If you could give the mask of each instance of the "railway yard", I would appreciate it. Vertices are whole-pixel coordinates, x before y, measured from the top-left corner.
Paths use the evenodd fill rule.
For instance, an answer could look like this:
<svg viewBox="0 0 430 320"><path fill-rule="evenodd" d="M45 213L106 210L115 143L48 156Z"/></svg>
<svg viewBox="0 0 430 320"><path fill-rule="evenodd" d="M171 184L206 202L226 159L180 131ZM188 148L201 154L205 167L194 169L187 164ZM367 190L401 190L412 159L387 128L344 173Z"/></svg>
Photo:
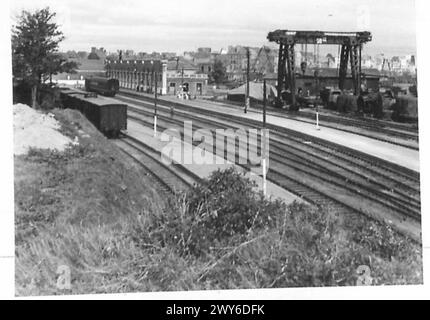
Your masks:
<svg viewBox="0 0 430 320"><path fill-rule="evenodd" d="M267 113L267 127L270 133L269 168L267 174L268 194L288 202L299 200L318 206L327 207L338 215L356 213L393 225L397 230L418 242L421 238L420 184L418 146L418 130L416 125L347 116L326 112L322 114L318 131L313 120L315 111L305 110L293 115L271 108ZM137 163L152 176L161 191L170 193L186 189L207 176L217 168L233 165L246 173L253 169L250 163L202 164L185 164L179 160L170 165L163 163L162 150L167 144L159 139L163 131L177 130L184 141L187 140L184 123L191 120L193 130L207 130L213 133L220 129L257 129L262 127L262 111L257 109L249 110L245 115L239 106L202 100L179 100L174 97L157 97L157 136L153 135L155 102L153 95L122 89L112 100L127 105L127 127L114 142L129 156L130 160ZM236 159L239 153L249 151L250 145L243 146L234 142L234 146L227 147L224 153L224 159ZM194 148L205 148L206 153L216 141L188 139ZM261 176L252 175L259 185L263 184ZM261 152L261 144L256 143L257 152Z"/></svg>
<svg viewBox="0 0 430 320"><path fill-rule="evenodd" d="M243 47L212 54L210 48L199 48L197 53L135 53L129 50L109 54L94 47L85 60L99 60L100 71L80 69L78 75L72 75L79 66L75 61L59 58L58 65L30 79L18 66L22 56L15 50L14 70L20 73L13 76L15 204L15 275L17 295L224 289L423 284L423 253L418 112L417 71L414 54L407 61L408 73L385 72L386 57L380 70L368 65L361 52L374 35L370 32L287 30L270 31L262 48ZM58 285L59 270L69 272L66 286ZM327 54L320 63L320 47L337 55ZM308 45L315 49L309 56Z"/></svg>

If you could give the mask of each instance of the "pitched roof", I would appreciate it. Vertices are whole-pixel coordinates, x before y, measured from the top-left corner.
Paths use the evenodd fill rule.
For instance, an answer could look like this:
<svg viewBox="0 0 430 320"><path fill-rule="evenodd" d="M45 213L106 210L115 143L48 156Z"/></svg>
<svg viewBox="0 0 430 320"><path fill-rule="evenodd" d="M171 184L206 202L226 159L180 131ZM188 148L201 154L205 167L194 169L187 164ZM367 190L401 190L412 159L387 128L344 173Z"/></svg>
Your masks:
<svg viewBox="0 0 430 320"><path fill-rule="evenodd" d="M319 77L338 77L339 75L339 70L336 68L320 68L318 69L319 73ZM380 76L380 74L379 70L370 68L367 69L363 68L362 71L365 75L370 76ZM306 68L304 76L309 77L309 76L314 77L315 68ZM302 75L301 71L299 68L297 71L298 74ZM349 69L347 75L350 76L351 74L350 70Z"/></svg>
<svg viewBox="0 0 430 320"><path fill-rule="evenodd" d="M179 58L181 59L177 60L175 59L167 61L167 70L181 70L182 68L185 70L198 70L198 67L193 63L187 60Z"/></svg>
<svg viewBox="0 0 430 320"><path fill-rule="evenodd" d="M154 71L155 72L161 72L162 70L162 61L160 60L136 60L132 60L112 61L108 61L106 68L109 68L123 70L128 70L140 72L144 71L145 72L149 71L150 72Z"/></svg>
<svg viewBox="0 0 430 320"><path fill-rule="evenodd" d="M256 100L262 101L263 99L263 83L259 82L250 82L249 85L249 93L250 97L255 99ZM228 91L228 95L245 95L246 90L246 86L245 84L239 87ZM266 88L266 92L268 96L276 96L276 92L277 92L275 87L269 84L268 83Z"/></svg>
<svg viewBox="0 0 430 320"><path fill-rule="evenodd" d="M104 71L104 60L100 59L101 60L96 60L77 58L72 58L68 61L73 61L77 63L78 65L78 71Z"/></svg>

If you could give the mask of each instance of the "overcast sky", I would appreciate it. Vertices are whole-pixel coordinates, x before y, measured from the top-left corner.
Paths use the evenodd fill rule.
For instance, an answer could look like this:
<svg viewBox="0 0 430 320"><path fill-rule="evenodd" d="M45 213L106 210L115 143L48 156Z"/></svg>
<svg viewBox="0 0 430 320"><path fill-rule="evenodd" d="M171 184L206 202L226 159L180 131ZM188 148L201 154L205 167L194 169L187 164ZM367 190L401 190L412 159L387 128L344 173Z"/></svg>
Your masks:
<svg viewBox="0 0 430 320"><path fill-rule="evenodd" d="M298 0L211 0L119 0L115 1L89 0L11 0L11 17L14 18L22 9L31 10L48 6L57 13L57 20L61 25L66 38L61 47L62 50L89 50L91 46L104 47L109 51L120 49L132 49L138 52L167 51L181 53L201 47L212 47L215 51L233 44L239 44L259 47L268 43L266 37L268 32L277 29L294 29L336 31L346 31L367 30L373 33L373 41L365 46L365 52L372 54L383 52L388 55L416 53L415 16L414 0L326 0L322 1Z"/></svg>

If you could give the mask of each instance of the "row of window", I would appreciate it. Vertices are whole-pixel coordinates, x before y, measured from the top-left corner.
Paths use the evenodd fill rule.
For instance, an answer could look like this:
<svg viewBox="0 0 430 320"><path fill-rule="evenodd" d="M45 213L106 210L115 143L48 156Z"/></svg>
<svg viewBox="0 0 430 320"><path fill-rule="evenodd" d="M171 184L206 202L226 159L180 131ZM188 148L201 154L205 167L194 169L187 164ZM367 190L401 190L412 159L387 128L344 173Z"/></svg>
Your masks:
<svg viewBox="0 0 430 320"><path fill-rule="evenodd" d="M113 71L115 72L108 72L108 76L113 76L124 79L124 78L131 77L134 75L134 78L138 78L139 75L141 79L142 78L150 78L150 74L148 73L131 73L125 72L119 71L121 72L117 72ZM162 81L162 74L160 74L156 73L155 75L151 74L151 76L153 76L157 75L159 81Z"/></svg>

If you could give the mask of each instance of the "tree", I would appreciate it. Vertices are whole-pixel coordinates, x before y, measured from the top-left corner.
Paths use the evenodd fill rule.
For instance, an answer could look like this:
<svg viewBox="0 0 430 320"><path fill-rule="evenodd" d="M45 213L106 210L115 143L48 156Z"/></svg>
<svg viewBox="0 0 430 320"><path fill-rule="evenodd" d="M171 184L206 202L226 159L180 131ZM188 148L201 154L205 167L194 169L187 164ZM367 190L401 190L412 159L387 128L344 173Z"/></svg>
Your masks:
<svg viewBox="0 0 430 320"><path fill-rule="evenodd" d="M46 72L43 76L42 78L43 82L44 82L49 79L50 83L52 83L52 75L54 75L60 73L76 73L76 69L78 68L78 64L74 61L68 61L63 55L56 53L55 53L48 56L49 63L47 63L47 68Z"/></svg>
<svg viewBox="0 0 430 320"><path fill-rule="evenodd" d="M18 23L12 29L12 48L13 76L18 79L25 81L31 86L31 90L32 104L33 108L37 107L36 96L37 98L37 91L41 83L52 75L63 70L72 71L76 66L68 62L58 54L58 48L59 44L64 38L63 34L59 29L59 27L53 20L56 14L48 8L37 10L33 13L24 10L18 18Z"/></svg>
<svg viewBox="0 0 430 320"><path fill-rule="evenodd" d="M77 51L78 58L82 59L86 59L88 55L88 53L84 51L79 51L78 53Z"/></svg>
<svg viewBox="0 0 430 320"><path fill-rule="evenodd" d="M71 50L67 51L66 54L67 58L76 59L78 58L78 56L76 52L77 51Z"/></svg>
<svg viewBox="0 0 430 320"><path fill-rule="evenodd" d="M226 74L226 68L220 60L216 60L214 64L212 73L211 74L212 81L218 84L221 83L225 82L227 77Z"/></svg>

